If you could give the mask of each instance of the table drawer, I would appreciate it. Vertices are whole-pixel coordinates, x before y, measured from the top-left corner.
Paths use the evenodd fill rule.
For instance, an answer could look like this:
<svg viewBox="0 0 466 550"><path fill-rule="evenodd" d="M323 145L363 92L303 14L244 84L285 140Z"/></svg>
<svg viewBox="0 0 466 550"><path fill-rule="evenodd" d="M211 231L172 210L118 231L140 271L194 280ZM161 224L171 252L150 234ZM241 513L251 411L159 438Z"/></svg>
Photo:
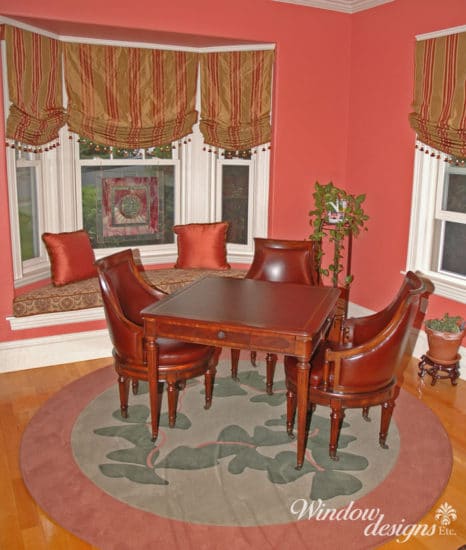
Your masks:
<svg viewBox="0 0 466 550"><path fill-rule="evenodd" d="M292 354L295 350L296 339L293 335L288 338L284 336L279 336L264 334L251 335L251 345L252 349L279 353L288 353Z"/></svg>
<svg viewBox="0 0 466 550"><path fill-rule="evenodd" d="M157 333L165 337L170 337L182 340L185 339L189 341L193 341L202 340L202 342L221 346L226 346L237 345L243 347L248 347L250 342L251 337L248 331L243 332L226 328L218 328L209 326L195 325L187 325L161 322L157 324Z"/></svg>

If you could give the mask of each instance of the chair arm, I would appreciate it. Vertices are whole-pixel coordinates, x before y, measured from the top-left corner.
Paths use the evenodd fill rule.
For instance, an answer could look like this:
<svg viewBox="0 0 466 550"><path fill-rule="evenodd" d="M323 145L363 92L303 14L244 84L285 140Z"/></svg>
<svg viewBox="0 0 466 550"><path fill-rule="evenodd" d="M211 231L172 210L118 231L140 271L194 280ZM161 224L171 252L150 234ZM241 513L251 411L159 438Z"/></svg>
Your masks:
<svg viewBox="0 0 466 550"><path fill-rule="evenodd" d="M354 317L348 318L343 321L342 332L342 344L358 345L374 337L387 323L390 317L393 313L386 309L385 310L361 317Z"/></svg>

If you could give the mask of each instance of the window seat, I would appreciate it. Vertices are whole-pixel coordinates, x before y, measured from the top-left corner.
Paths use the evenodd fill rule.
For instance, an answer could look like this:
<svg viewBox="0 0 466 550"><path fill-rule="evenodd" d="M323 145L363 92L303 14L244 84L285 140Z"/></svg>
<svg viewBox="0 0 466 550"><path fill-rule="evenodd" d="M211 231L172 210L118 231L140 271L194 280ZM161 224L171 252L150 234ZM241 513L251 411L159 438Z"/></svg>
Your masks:
<svg viewBox="0 0 466 550"><path fill-rule="evenodd" d="M51 284L26 292L15 297L13 301L13 314L16 318L50 313L65 312L102 307L102 299L97 277L57 287ZM149 284L166 292L171 293L184 286L204 276L211 275L243 278L247 271L238 269L221 270L199 269L183 269L167 268L144 271L143 273Z"/></svg>

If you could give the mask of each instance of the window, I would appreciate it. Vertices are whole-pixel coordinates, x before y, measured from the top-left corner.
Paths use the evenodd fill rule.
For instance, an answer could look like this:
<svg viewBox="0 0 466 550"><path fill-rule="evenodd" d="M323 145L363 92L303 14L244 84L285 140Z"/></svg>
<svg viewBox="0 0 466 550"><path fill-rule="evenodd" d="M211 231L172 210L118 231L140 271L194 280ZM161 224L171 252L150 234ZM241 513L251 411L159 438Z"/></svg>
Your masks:
<svg viewBox="0 0 466 550"><path fill-rule="evenodd" d="M464 301L466 286L466 167L463 159L443 160L446 156L418 142L415 158L415 166L410 235L407 266L408 269L419 269L431 277L436 287L437 294L459 301Z"/></svg>
<svg viewBox="0 0 466 550"><path fill-rule="evenodd" d="M56 191L57 157L56 150L51 151L40 154L30 151L8 148L6 154L9 191L9 202L11 233L11 239L13 254L13 265L15 280L24 280L25 284L44 277L48 268L48 260L46 252L40 237L44 231L58 231L60 211L60 198Z"/></svg>
<svg viewBox="0 0 466 550"><path fill-rule="evenodd" d="M79 138L79 170L76 178L81 181L81 211L83 228L89 233L94 249L103 248L174 243L172 228L175 222L175 176L177 172L177 164L176 151L171 144L147 149L130 150L113 148L95 144L83 138Z"/></svg>
<svg viewBox="0 0 466 550"><path fill-rule="evenodd" d="M110 254L120 247L138 247L144 264L175 263L177 250L172 228L176 224L225 220L230 222L227 249L229 262L249 263L253 254L253 236L267 236L269 164L270 158L268 146L261 146L245 151L226 151L205 145L197 123L191 134L179 142L149 149L123 150L95 144L70 133L66 127L60 130L60 146L41 153L8 148L7 158L12 244L15 286L19 287L46 278L49 268L47 253L40 237L43 232L71 231L82 228L89 232L97 258ZM8 92L4 63L3 88L6 97Z"/></svg>
<svg viewBox="0 0 466 550"><path fill-rule="evenodd" d="M62 128L60 138L61 147L39 154L10 149L7 153L15 285L19 287L44 278L48 273L48 257L40 237L43 232L72 231L83 227L89 232L97 257L105 256L120 247L138 247L145 264L171 263L176 260L177 251L172 228L174 224L225 220L230 222L227 250L229 262L250 262L253 252L253 237L267 235L269 150L265 147L259 147L253 152L226 152L222 150L207 151L197 126L194 133L182 142L148 150L114 150L90 143ZM112 229L105 225L105 216L112 212L104 202L105 193L119 192L126 199L119 202L118 220L113 220ZM151 211L140 212L142 196L151 185L157 189ZM141 186L141 196L124 196L125 187L135 182ZM155 214L156 233L145 232L148 221L147 216Z"/></svg>

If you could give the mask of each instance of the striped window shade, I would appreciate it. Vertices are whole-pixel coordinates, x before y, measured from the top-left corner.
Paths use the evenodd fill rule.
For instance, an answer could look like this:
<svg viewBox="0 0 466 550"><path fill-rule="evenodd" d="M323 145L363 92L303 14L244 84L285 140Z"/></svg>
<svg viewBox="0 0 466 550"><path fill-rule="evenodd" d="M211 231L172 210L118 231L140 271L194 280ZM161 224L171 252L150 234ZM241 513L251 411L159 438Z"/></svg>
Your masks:
<svg viewBox="0 0 466 550"><path fill-rule="evenodd" d="M38 146L43 145L58 139L59 130L65 123L65 112L63 108L62 79L61 44L54 39L6 25L5 31L9 98L11 103L6 126L6 138L27 145Z"/></svg>
<svg viewBox="0 0 466 550"><path fill-rule="evenodd" d="M68 124L71 131L101 144L122 147L143 148L167 144L189 134L197 118L195 102L198 54L189 52L158 50L72 43L65 43L65 78L68 97Z"/></svg>
<svg viewBox="0 0 466 550"><path fill-rule="evenodd" d="M410 124L417 133L420 141L444 153L462 158L466 157L466 32L429 39L421 40L416 43L415 64L415 84L414 88L413 111L409 116Z"/></svg>
<svg viewBox="0 0 466 550"><path fill-rule="evenodd" d="M230 150L244 150L270 141L271 135L270 113L271 109L271 83L274 52L270 50L263 51L243 51L208 53L201 54L201 116L200 129L207 144Z"/></svg>

